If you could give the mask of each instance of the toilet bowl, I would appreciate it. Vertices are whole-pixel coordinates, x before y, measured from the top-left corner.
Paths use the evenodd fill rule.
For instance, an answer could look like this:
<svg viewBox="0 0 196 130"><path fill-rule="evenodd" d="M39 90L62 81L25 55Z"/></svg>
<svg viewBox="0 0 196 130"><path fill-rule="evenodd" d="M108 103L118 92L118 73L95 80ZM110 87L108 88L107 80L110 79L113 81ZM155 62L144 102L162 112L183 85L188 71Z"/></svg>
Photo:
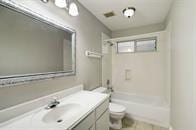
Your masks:
<svg viewBox="0 0 196 130"><path fill-rule="evenodd" d="M127 109L123 106L118 104L112 103L109 104L110 119L110 127L114 129L121 129L122 127L122 120L125 115L125 110Z"/></svg>
<svg viewBox="0 0 196 130"><path fill-rule="evenodd" d="M110 103L109 106L110 120L110 124L109 124L111 128L116 129L121 129L122 127L122 120L125 115L126 108L124 106L114 103ZM93 92L106 93L107 93L107 89L103 87L100 87L94 90L93 91Z"/></svg>

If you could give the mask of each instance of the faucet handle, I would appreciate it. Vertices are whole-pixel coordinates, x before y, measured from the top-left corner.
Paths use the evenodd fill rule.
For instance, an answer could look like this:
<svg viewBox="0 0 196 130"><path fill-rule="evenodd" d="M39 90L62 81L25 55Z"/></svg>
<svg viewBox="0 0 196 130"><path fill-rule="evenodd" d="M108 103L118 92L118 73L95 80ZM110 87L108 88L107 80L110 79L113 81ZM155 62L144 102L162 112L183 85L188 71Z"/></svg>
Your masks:
<svg viewBox="0 0 196 130"><path fill-rule="evenodd" d="M60 102L59 102L57 97L53 97L54 101L56 104L60 104Z"/></svg>
<svg viewBox="0 0 196 130"><path fill-rule="evenodd" d="M57 101L58 98L56 97L52 97L52 98L53 101Z"/></svg>
<svg viewBox="0 0 196 130"><path fill-rule="evenodd" d="M59 102L57 97L53 97L51 103L59 104L61 102Z"/></svg>
<svg viewBox="0 0 196 130"><path fill-rule="evenodd" d="M59 104L61 103L57 100L57 97L53 97L53 99L48 105L45 109L48 109L46 110L54 108L55 107Z"/></svg>

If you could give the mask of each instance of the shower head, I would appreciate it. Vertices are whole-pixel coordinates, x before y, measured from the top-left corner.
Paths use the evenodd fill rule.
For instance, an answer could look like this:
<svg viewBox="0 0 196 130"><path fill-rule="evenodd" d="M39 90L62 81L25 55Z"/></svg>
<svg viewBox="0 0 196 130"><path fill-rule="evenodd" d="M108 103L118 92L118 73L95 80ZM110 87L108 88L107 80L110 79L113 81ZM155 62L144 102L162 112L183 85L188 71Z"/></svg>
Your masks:
<svg viewBox="0 0 196 130"><path fill-rule="evenodd" d="M109 41L108 41L106 42L111 46L115 45L111 42Z"/></svg>

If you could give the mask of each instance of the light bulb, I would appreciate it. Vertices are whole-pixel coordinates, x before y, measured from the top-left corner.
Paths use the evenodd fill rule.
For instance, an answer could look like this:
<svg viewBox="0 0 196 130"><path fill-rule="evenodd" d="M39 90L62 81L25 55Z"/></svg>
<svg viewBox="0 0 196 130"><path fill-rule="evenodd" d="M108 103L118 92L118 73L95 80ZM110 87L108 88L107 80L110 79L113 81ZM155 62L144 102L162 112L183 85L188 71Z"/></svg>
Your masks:
<svg viewBox="0 0 196 130"><path fill-rule="evenodd" d="M69 9L69 14L72 16L78 16L79 14L78 7L77 6L73 1L71 4L70 2Z"/></svg>
<svg viewBox="0 0 196 130"><path fill-rule="evenodd" d="M68 5L67 4L66 0L55 0L55 5L60 8L64 8Z"/></svg>
<svg viewBox="0 0 196 130"><path fill-rule="evenodd" d="M123 10L123 12L124 16L128 18L132 17L135 13L136 9L133 7L129 7Z"/></svg>
<svg viewBox="0 0 196 130"><path fill-rule="evenodd" d="M44 3L48 3L49 0L40 0Z"/></svg>

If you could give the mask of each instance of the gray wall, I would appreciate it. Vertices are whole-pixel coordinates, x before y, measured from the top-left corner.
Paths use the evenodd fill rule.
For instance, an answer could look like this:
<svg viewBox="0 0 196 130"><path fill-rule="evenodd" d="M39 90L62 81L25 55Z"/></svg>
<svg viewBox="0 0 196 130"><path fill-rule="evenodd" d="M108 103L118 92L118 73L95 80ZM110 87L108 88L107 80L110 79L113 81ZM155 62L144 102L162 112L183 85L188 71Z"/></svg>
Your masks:
<svg viewBox="0 0 196 130"><path fill-rule="evenodd" d="M175 0L174 2L167 21L169 26L171 26L171 40L171 97L171 124L174 130L195 130L196 128L196 90L196 58L195 60L196 52L196 15L193 14L196 12L196 0Z"/></svg>
<svg viewBox="0 0 196 130"><path fill-rule="evenodd" d="M77 31L77 51L76 49L77 54L76 61L77 65L76 76L73 76L58 78L52 80L33 82L29 84L16 86L11 88L0 88L0 109L4 109L17 104L30 100L43 96L65 89L77 84L83 83L85 85L85 89L92 89L100 85L101 85L101 60L96 59L88 58L84 55L85 50L89 50L94 51L101 52L101 33L103 32L110 35L110 30L108 29L90 13L83 6L79 6L80 15L77 17L73 17L69 16L67 10L57 8L54 4L50 2L47 4L43 4L40 0L36 1L32 0L28 1L15 0L15 1L25 5L25 6L45 15L57 20L63 24L69 26Z"/></svg>

